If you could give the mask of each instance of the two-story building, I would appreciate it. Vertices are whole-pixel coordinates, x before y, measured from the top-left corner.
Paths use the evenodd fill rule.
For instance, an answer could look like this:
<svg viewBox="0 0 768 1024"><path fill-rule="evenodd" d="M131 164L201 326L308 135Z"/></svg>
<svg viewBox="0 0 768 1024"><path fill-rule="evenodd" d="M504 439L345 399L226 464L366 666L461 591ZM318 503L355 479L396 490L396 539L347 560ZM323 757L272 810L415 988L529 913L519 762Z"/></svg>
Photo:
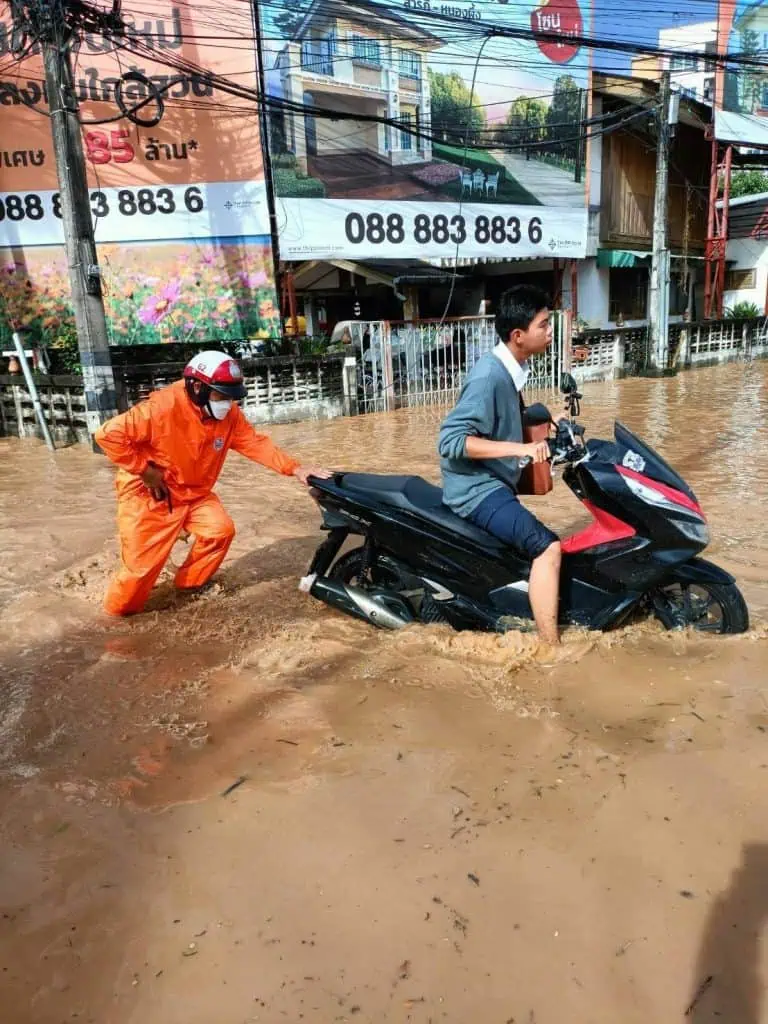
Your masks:
<svg viewBox="0 0 768 1024"><path fill-rule="evenodd" d="M404 5L404 14L369 0L355 0L345 6L343 15L317 0L311 6L301 24L275 61L285 101L336 111L348 118L356 114L387 118L419 131L428 131L430 123L430 87L423 54L444 44L419 24L417 10L408 18L409 0ZM287 150L294 154L299 171L325 182L345 176L351 157L360 173L373 163L395 166L432 160L431 142L425 134L415 135L381 123L329 119L285 112L284 116L283 132Z"/></svg>
<svg viewBox="0 0 768 1024"><path fill-rule="evenodd" d="M647 110L649 115L595 137L592 144L590 180L590 254L578 264L578 285L574 303L579 318L592 327L645 324L648 317L656 167L655 111L658 105L659 83L596 72L593 77L593 117L614 112L627 119L633 110ZM667 236L671 257L670 317L674 320L687 315L692 318L703 316L703 274L712 143L704 135L713 115L710 106L683 96L680 105L680 116L670 148Z"/></svg>
<svg viewBox="0 0 768 1024"><path fill-rule="evenodd" d="M728 235L723 299L725 309L753 307L757 314L768 315L768 193L762 193L729 200Z"/></svg>
<svg viewBox="0 0 768 1024"><path fill-rule="evenodd" d="M739 0L735 5L734 17L729 39L721 41L721 46L727 47L727 52L749 56L763 58L768 46L768 8L762 0ZM762 116L768 115L768 71L761 68L737 68L729 67L724 77L724 107L729 110Z"/></svg>
<svg viewBox="0 0 768 1024"><path fill-rule="evenodd" d="M672 83L678 86L683 96L706 103L712 104L714 100L716 68L713 62L700 54L717 53L717 21L711 20L670 27L660 30L658 37L658 47L675 53L659 55L655 54L636 57L631 62L632 75L637 78L658 80L664 70L669 71Z"/></svg>

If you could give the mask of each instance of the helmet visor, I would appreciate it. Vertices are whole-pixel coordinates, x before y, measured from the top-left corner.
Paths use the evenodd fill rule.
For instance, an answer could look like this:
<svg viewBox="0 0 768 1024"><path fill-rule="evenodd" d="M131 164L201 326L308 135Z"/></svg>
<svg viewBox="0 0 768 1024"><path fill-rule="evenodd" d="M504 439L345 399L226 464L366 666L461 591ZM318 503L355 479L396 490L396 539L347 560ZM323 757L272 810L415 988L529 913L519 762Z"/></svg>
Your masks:
<svg viewBox="0 0 768 1024"><path fill-rule="evenodd" d="M223 383L214 381L209 385L212 392L217 392L233 400L238 401L244 399L247 394L246 388L242 382L228 383Z"/></svg>

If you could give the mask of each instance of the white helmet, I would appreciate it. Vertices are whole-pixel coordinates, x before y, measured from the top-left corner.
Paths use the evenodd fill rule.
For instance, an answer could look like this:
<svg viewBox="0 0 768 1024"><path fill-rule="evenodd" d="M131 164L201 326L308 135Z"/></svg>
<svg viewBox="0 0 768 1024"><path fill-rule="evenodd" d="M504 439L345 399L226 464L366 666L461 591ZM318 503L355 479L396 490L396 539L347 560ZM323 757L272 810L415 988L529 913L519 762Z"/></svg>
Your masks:
<svg viewBox="0 0 768 1024"><path fill-rule="evenodd" d="M206 350L193 357L184 369L183 375L186 381L198 380L208 389L202 389L196 403L202 406L207 404L211 391L215 390L234 400L244 399L247 393L243 381L242 371L237 361L225 353L214 350Z"/></svg>

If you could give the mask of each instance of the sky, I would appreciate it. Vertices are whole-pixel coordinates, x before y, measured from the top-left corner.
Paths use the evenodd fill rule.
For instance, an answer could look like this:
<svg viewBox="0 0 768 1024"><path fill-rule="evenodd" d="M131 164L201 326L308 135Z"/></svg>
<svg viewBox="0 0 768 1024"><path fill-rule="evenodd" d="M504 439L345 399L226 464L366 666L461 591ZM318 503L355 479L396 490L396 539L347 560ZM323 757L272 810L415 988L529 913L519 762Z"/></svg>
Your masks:
<svg viewBox="0 0 768 1024"><path fill-rule="evenodd" d="M717 0L594 0L594 36L599 38L616 39L624 42L657 45L659 29L690 24L701 21L715 20L717 12ZM625 73L629 71L631 55L614 52L601 51L596 57L596 66L603 70Z"/></svg>
<svg viewBox="0 0 768 1024"><path fill-rule="evenodd" d="M505 116L501 109L518 95L551 96L554 80L561 74L571 74L579 84L585 83L589 56L584 49L567 66L544 62L534 43L493 40L484 48L475 86L477 99L487 107L490 121ZM716 18L717 0L594 0L594 20L591 28L588 20L589 0L579 0L584 18L584 34L629 43L658 44L658 31L663 28L710 20ZM451 0L451 9L473 7L482 12L482 24L497 23L529 28L532 9L538 6L537 0ZM478 44L473 38L451 40L441 52L430 55L429 62L434 70L458 70L470 85ZM272 20L275 13L289 9L308 8L312 0L263 0L261 7L265 22L265 39L268 49L276 53L283 44ZM632 54L610 51L597 51L594 67L621 74L629 74ZM430 18L402 0L378 0L413 21L429 24ZM551 10L570 5L574 0L540 0L541 4L552 4ZM269 74L270 91L279 91L279 75ZM432 10L440 10L440 0L432 0ZM443 26L439 34L450 37L452 32ZM330 7L340 0L325 0Z"/></svg>

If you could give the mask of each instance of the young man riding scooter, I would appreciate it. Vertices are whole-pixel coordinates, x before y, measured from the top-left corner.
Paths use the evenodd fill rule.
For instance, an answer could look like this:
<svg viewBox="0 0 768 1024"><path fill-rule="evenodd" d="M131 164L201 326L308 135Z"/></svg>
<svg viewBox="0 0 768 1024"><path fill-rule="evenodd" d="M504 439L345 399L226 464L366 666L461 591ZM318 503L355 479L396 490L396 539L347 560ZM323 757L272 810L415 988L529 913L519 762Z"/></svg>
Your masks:
<svg viewBox="0 0 768 1024"><path fill-rule="evenodd" d="M546 441L524 444L520 396L528 377L527 360L547 349L553 340L548 297L540 288L520 284L502 294L495 322L500 342L474 365L465 382L457 403L442 424L437 445L441 460L444 501L453 511L511 545L531 563L528 596L540 637L551 644L559 644L558 614L561 549L558 537L521 504L514 487L520 476L520 460L527 457L540 464L550 455ZM494 462L509 486L502 482L489 464Z"/></svg>

